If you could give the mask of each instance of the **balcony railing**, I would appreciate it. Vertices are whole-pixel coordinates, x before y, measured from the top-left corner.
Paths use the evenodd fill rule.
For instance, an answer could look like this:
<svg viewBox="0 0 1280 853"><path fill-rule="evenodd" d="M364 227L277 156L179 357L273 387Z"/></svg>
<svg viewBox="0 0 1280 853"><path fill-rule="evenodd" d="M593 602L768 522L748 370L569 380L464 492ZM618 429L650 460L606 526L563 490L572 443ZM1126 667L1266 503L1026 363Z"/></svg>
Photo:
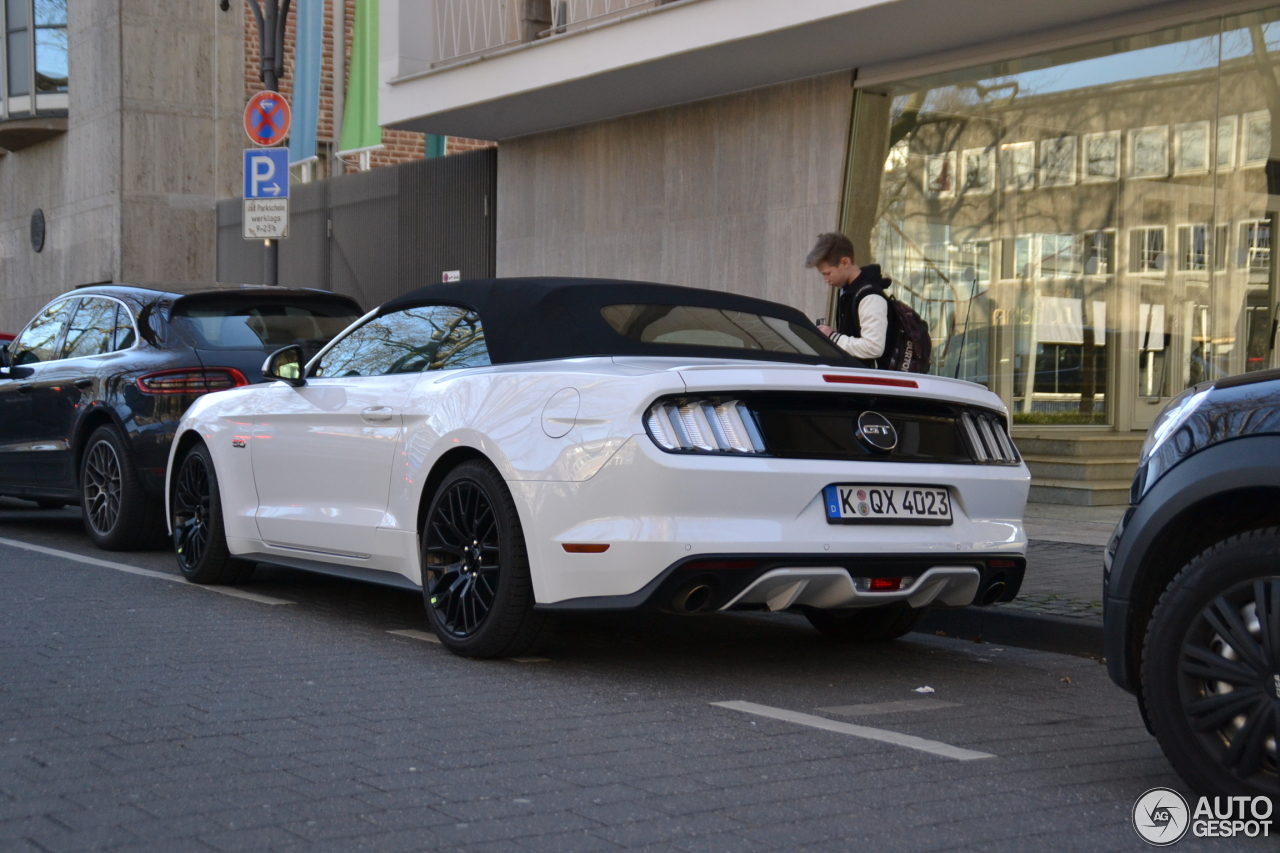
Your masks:
<svg viewBox="0 0 1280 853"><path fill-rule="evenodd" d="M626 17L678 1L674 0L434 0L434 19L437 42L432 68L444 67L534 41L577 31L608 21Z"/></svg>

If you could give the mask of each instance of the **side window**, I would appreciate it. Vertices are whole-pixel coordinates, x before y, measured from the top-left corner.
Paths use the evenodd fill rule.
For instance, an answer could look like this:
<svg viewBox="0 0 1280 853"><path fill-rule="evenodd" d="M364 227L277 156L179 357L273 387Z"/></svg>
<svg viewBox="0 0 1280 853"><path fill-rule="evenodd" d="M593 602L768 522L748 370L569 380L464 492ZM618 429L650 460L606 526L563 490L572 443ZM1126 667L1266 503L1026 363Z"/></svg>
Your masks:
<svg viewBox="0 0 1280 853"><path fill-rule="evenodd" d="M104 354L111 351L116 323L117 304L114 300L89 297L79 300L79 304L68 327L62 350L61 358L68 359Z"/></svg>
<svg viewBox="0 0 1280 853"><path fill-rule="evenodd" d="M114 326L110 351L118 351L128 349L136 344L136 333L131 310L122 305L118 305Z"/></svg>
<svg viewBox="0 0 1280 853"><path fill-rule="evenodd" d="M378 317L358 328L337 343L319 362L313 375L319 377L371 376L418 372L435 369L457 369L490 364L479 314L459 307L442 305L417 307Z"/></svg>
<svg viewBox="0 0 1280 853"><path fill-rule="evenodd" d="M60 335L78 299L67 299L46 308L19 336L9 347L15 365L25 365L55 360Z"/></svg>

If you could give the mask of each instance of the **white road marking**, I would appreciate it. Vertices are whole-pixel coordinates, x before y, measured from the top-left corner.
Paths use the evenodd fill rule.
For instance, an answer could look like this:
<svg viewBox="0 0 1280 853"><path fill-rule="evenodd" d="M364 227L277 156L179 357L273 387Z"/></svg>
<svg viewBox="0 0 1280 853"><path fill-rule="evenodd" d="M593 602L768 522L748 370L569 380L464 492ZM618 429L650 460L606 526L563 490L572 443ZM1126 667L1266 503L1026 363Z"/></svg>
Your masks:
<svg viewBox="0 0 1280 853"><path fill-rule="evenodd" d="M442 643L434 633L411 629L404 630L391 630L386 633L390 634L437 644Z"/></svg>
<svg viewBox="0 0 1280 853"><path fill-rule="evenodd" d="M922 698L878 703L872 703L819 708L815 710L840 716L866 716L937 709L952 707L958 707L958 703L951 702L930 698Z"/></svg>
<svg viewBox="0 0 1280 853"><path fill-rule="evenodd" d="M0 537L0 544L53 556L82 563L108 568L118 571L182 584L229 596L274 606L295 604L295 602L276 598L227 586L192 584L181 576L142 568L120 563L82 555L76 553Z"/></svg>
<svg viewBox="0 0 1280 853"><path fill-rule="evenodd" d="M992 754L960 748L947 744L887 730L840 722L813 715L742 701L710 703L715 706L834 732L893 744L961 761L997 757Z"/></svg>

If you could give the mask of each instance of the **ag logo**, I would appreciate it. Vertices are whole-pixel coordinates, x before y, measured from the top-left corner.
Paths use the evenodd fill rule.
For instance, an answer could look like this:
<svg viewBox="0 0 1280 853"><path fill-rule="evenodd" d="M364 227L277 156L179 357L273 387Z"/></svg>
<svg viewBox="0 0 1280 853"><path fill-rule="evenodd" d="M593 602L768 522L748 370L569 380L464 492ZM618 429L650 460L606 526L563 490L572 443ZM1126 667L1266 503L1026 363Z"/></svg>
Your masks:
<svg viewBox="0 0 1280 853"><path fill-rule="evenodd" d="M1133 808L1132 821L1135 829L1142 839L1153 846L1169 846L1181 840L1190 826L1190 815L1186 800L1177 792L1168 788L1158 787L1149 790L1139 797Z"/></svg>
<svg viewBox="0 0 1280 853"><path fill-rule="evenodd" d="M884 453L892 451L898 443L898 436L895 428L889 420L878 412L870 411L865 411L858 418L856 422L856 434L859 440L871 450Z"/></svg>

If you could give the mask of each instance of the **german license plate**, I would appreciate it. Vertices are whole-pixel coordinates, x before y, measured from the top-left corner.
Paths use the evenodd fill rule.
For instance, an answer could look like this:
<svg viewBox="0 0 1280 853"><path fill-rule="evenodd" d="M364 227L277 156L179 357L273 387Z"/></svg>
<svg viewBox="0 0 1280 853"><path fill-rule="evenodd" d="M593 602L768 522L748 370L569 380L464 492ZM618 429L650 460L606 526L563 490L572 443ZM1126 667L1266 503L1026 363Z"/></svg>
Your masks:
<svg viewBox="0 0 1280 853"><path fill-rule="evenodd" d="M873 523L951 525L952 521L952 510L948 488L935 486L854 484L833 484L824 488L824 502L829 523Z"/></svg>

